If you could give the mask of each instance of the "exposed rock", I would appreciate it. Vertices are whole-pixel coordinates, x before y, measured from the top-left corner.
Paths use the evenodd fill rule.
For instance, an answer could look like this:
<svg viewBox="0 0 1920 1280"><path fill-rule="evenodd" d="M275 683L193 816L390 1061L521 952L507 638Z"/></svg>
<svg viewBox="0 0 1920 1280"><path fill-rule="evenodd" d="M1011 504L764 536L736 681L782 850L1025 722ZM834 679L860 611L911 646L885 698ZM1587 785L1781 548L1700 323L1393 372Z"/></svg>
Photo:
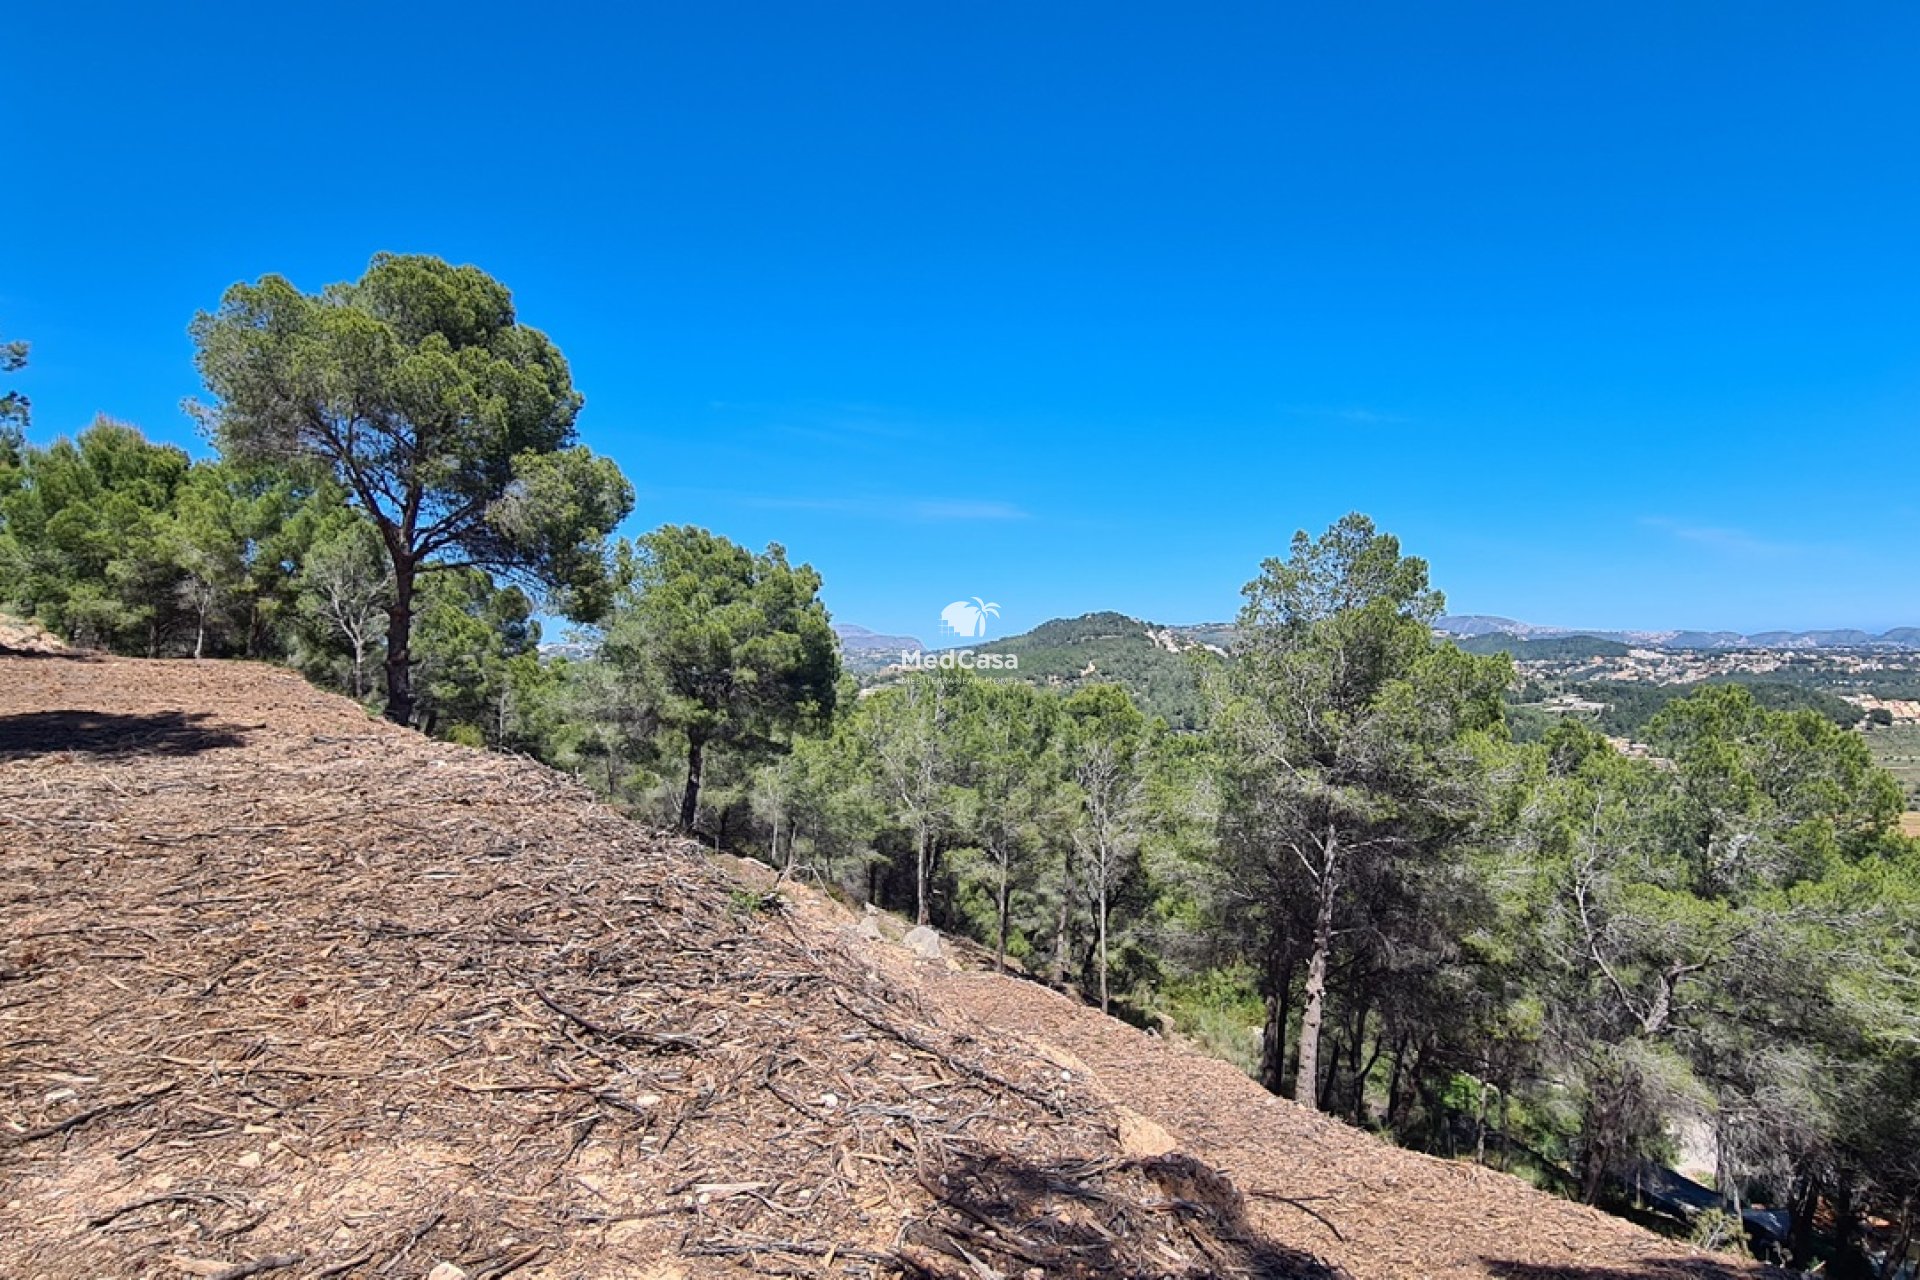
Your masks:
<svg viewBox="0 0 1920 1280"><path fill-rule="evenodd" d="M904 946L922 960L940 960L943 956L943 948L940 935L929 926L919 925L907 933L902 940Z"/></svg>
<svg viewBox="0 0 1920 1280"><path fill-rule="evenodd" d="M1125 1106L1116 1106L1119 1139L1124 1150L1131 1156L1138 1158L1159 1157L1173 1152L1179 1146L1170 1133L1158 1123Z"/></svg>

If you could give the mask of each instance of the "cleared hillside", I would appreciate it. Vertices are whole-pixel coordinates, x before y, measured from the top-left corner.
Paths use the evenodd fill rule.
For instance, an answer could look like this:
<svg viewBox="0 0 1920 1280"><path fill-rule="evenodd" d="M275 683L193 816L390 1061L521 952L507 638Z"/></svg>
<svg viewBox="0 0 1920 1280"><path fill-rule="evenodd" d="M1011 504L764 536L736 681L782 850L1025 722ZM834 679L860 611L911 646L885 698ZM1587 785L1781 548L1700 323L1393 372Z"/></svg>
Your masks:
<svg viewBox="0 0 1920 1280"><path fill-rule="evenodd" d="M1637 1230L1494 1176L1400 1152L1302 1113L1234 1077L1022 982L917 965L815 899L782 910L683 846L627 823L559 774L520 760L429 742L267 667L37 656L0 659L0 1275L422 1276L447 1263L470 1276L920 1275L946 1277L1325 1275L1329 1258L1353 1275L1656 1276L1729 1273Z"/></svg>

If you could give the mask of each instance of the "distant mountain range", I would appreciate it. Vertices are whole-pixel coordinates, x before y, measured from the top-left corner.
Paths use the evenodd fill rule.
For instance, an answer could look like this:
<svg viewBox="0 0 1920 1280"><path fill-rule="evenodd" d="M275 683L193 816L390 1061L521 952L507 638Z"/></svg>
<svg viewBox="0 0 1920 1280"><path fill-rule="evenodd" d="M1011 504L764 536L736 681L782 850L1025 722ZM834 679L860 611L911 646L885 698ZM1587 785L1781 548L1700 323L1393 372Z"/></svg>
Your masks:
<svg viewBox="0 0 1920 1280"><path fill-rule="evenodd" d="M913 636L881 634L856 624L834 623L833 629L840 639L843 652L849 654L876 654L891 653L896 661L900 652L925 649L922 642Z"/></svg>
<svg viewBox="0 0 1920 1280"><path fill-rule="evenodd" d="M1435 630L1467 643L1466 647L1478 652L1517 651L1515 643L1528 642L1528 656L1541 656L1549 652L1538 641L1574 641L1572 648L1591 649L1596 656L1637 648L1679 650L1784 649L1804 650L1875 648L1920 651L1920 627L1900 627L1877 634L1859 629L1775 630L1746 633L1724 630L1613 630L1543 625L1492 615L1450 615L1439 619ZM1048 622L1025 634L984 643L983 648L1053 648L1063 625L1071 623L1083 642L1090 618L1101 621L1091 629L1145 638L1156 634L1161 638L1154 647L1167 648L1166 640L1176 640L1179 648L1198 647L1224 650L1233 644L1235 624L1222 622L1167 626L1142 622L1114 612ZM853 658L895 660L900 651L922 648L922 642L911 636L883 635L857 625L835 623L844 651Z"/></svg>
<svg viewBox="0 0 1920 1280"><path fill-rule="evenodd" d="M1878 634L1856 629L1835 629L1800 631L1774 630L1751 633L1694 630L1618 631L1536 625L1497 616L1465 615L1443 617L1436 625L1437 630L1459 638L1506 636L1522 640L1536 640L1584 637L1638 647L1680 650L1866 648L1920 649L1920 627L1901 627Z"/></svg>
<svg viewBox="0 0 1920 1280"><path fill-rule="evenodd" d="M1111 611L1046 622L1024 634L975 642L976 652L1019 655L1018 670L986 674L1065 689L1108 680L1127 686L1146 709L1179 729L1197 727L1201 717L1201 697L1194 659L1228 652L1235 639L1235 624L1226 622L1168 625L1149 623ZM1789 649L1803 650L1876 648L1920 652L1920 627L1901 627L1877 635L1857 629L1740 633L1728 631L1614 631L1538 625L1498 616L1464 615L1443 617L1435 627L1472 653L1506 653L1533 660L1623 657L1632 648L1672 650ZM877 632L856 624L834 623L847 670L865 682L895 679L902 653L926 648L918 637ZM592 658L597 648L589 640L541 644L542 657Z"/></svg>
<svg viewBox="0 0 1920 1280"><path fill-rule="evenodd" d="M1157 686L1154 700L1176 723L1186 718L1191 677L1181 654L1195 648L1224 653L1233 643L1235 624L1226 622L1168 625L1150 624L1111 611L1049 621L1022 635L979 642L981 652L1021 653L1023 676L1043 682L1073 683L1092 678L1121 678L1123 683ZM1450 615L1439 620L1435 629L1456 639L1468 650L1481 653L1505 652L1528 658L1623 656L1630 647L1671 650L1788 649L1804 650L1868 648L1920 651L1920 627L1903 627L1876 634L1856 629L1748 632L1687 630L1604 630L1542 625L1491 615ZM869 676L898 661L901 653L926 648L917 636L876 632L859 624L833 623L849 669ZM576 641L541 644L542 657L591 658L597 650L593 644Z"/></svg>

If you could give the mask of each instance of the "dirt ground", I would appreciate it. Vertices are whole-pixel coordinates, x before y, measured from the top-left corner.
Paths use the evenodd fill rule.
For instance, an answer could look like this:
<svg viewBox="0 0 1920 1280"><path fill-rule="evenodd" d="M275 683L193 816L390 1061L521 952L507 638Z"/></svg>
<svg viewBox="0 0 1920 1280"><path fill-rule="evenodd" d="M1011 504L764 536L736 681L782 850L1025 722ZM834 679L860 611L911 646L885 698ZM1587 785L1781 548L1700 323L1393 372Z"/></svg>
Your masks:
<svg viewBox="0 0 1920 1280"><path fill-rule="evenodd" d="M905 926L886 915L863 929L854 914L826 896L795 885L786 889L818 933L835 928L860 939L872 964L931 1003L990 1027L1002 1043L1025 1045L1104 1097L1119 1113L1123 1140L1136 1152L1179 1151L1226 1175L1247 1198L1249 1222L1264 1238L1312 1254L1352 1277L1505 1277L1514 1280L1720 1280L1784 1274L1740 1260L1688 1248L1614 1216L1539 1192L1517 1178L1478 1166L1413 1153L1268 1093L1230 1064L1142 1031L1040 983L991 971L991 954L963 942L949 947L943 963L920 961L892 940ZM729 868L761 884L773 879L766 869L728 859Z"/></svg>
<svg viewBox="0 0 1920 1280"><path fill-rule="evenodd" d="M738 1273L855 1276L1327 1276L1311 1255L1259 1239L1233 1186L1190 1158L1129 1155L1110 1104L1027 1048L975 1036L845 948L724 878L697 850L628 823L567 778L527 761L427 741L278 670L238 663L144 662L52 655L0 657L0 1276L425 1277L684 1277Z"/></svg>
<svg viewBox="0 0 1920 1280"><path fill-rule="evenodd" d="M1049 1276L1467 1276L1615 1278L1734 1274L1634 1229L1489 1173L1403 1153L1269 1097L1226 1066L1166 1045L1030 983L916 961L820 895L789 889L778 903L683 845L624 821L567 778L526 761L426 741L277 670L239 663L139 662L57 654L0 657L0 1276L308 1277L676 1277L747 1273L1039 1280Z"/></svg>
<svg viewBox="0 0 1920 1280"><path fill-rule="evenodd" d="M1475 1165L1411 1153L1265 1092L1229 1064L1168 1044L1053 992L983 974L955 973L935 981L928 994L987 1023L1066 1051L1090 1068L1096 1084L1118 1102L1153 1118L1183 1151L1222 1169L1251 1200L1253 1222L1274 1239L1302 1247L1361 1276L1705 1276L1735 1273L1600 1211L1539 1194L1516 1179Z"/></svg>

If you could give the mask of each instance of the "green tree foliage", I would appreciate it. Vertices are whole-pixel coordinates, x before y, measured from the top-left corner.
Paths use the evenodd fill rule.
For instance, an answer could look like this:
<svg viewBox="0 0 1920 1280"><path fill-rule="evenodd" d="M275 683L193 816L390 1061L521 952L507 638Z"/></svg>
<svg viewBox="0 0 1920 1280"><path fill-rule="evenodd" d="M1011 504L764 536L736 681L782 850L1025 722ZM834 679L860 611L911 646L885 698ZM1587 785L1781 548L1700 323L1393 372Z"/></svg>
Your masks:
<svg viewBox="0 0 1920 1280"><path fill-rule="evenodd" d="M1651 721L1667 704L1695 693L1703 684L1645 685L1621 681L1596 681L1569 685L1567 691L1605 706L1593 723L1607 734L1635 739L1643 738ZM1764 708L1778 711L1813 710L1843 729L1857 724L1862 714L1857 707L1830 693L1774 680L1720 680L1711 683L1739 683Z"/></svg>
<svg viewBox="0 0 1920 1280"><path fill-rule="evenodd" d="M957 669L917 673L859 703L853 742L869 767L876 808L894 828L905 833L911 852L914 918L918 924L930 924L936 864L942 841L954 825L958 774L954 728L970 679Z"/></svg>
<svg viewBox="0 0 1920 1280"><path fill-rule="evenodd" d="M771 859L793 874L807 874L828 883L864 886L878 862L872 845L882 825L866 744L850 676L843 676L832 726L818 735L796 738L791 749L763 765L754 791L760 818L766 823Z"/></svg>
<svg viewBox="0 0 1920 1280"><path fill-rule="evenodd" d="M1896 927L1913 884L1910 849L1894 833L1898 791L1871 764L1859 739L1812 712L1769 712L1738 686L1712 686L1667 707L1650 726L1660 760L1625 758L1589 729L1568 722L1551 731L1518 789L1526 797L1509 868L1498 880L1513 888L1509 979L1539 1016L1530 1047L1538 1078L1568 1081L1577 1119L1572 1145L1583 1195L1595 1200L1643 1159L1660 1159L1676 1120L1710 1124L1721 1159L1716 1181L1739 1208L1742 1189L1758 1182L1809 1211L1815 1197L1870 1166L1844 1100L1856 1081L1892 1064L1868 1047L1888 1008L1885 982L1912 952Z"/></svg>
<svg viewBox="0 0 1920 1280"><path fill-rule="evenodd" d="M796 733L828 722L838 693L839 655L826 610L818 598L820 577L809 565L791 566L778 544L758 555L708 531L690 526L667 526L643 537L623 566L624 583L609 621L604 654L650 703L659 724L684 738L686 770L678 817L682 831L695 828L708 751L718 745L748 761L782 749Z"/></svg>
<svg viewBox="0 0 1920 1280"><path fill-rule="evenodd" d="M475 745L510 743L515 734L516 694L530 678L523 668L536 664L540 629L533 617L532 601L517 586L498 586L486 573L471 569L433 575L424 582L416 620L416 713L424 729Z"/></svg>
<svg viewBox="0 0 1920 1280"><path fill-rule="evenodd" d="M1699 893L1735 893L1748 886L1783 888L1821 875L1883 847L1901 811L1901 796L1892 779L1875 767L1863 738L1812 712L1768 712L1745 687L1723 685L1708 687L1663 709L1647 726L1653 749L1675 764L1682 804L1671 834L1675 846L1691 854Z"/></svg>
<svg viewBox="0 0 1920 1280"><path fill-rule="evenodd" d="M338 500L324 478L296 476L274 469L207 461L193 465L174 498L170 534L173 560L179 576L175 591L192 629L192 656L207 656L211 642L244 656L278 656L283 650L281 635L291 609L296 565L305 552L311 515Z"/></svg>
<svg viewBox="0 0 1920 1280"><path fill-rule="evenodd" d="M308 651L329 667L336 647L344 646L348 660L346 686L356 700L364 699L368 693L367 666L379 649L389 590L390 568L377 529L361 513L344 507L327 510L317 521L296 575L298 609L303 623L315 642Z"/></svg>
<svg viewBox="0 0 1920 1280"><path fill-rule="evenodd" d="M880 901L898 901L919 922L979 935L1004 966L1016 960L1111 1004L1115 975L1124 974L1126 994L1132 995L1147 970L1145 947L1158 897L1145 854L1170 832L1192 833L1192 823L1157 817L1151 801L1181 795L1180 785L1159 780L1163 723L1148 720L1124 690L1112 685L1082 687L1071 695L949 668L912 674L857 700L827 736L803 745L763 784L777 789L765 811L809 832L820 867L841 869L845 887Z"/></svg>
<svg viewBox="0 0 1920 1280"><path fill-rule="evenodd" d="M23 450L11 486L0 486L0 604L35 616L73 643L148 656L296 657L300 649L297 603L300 564L323 511L340 513L339 498L324 479L284 469L210 461L191 463L181 449L150 443L133 427L102 418L74 439Z"/></svg>
<svg viewBox="0 0 1920 1280"><path fill-rule="evenodd" d="M0 473L14 465L25 443L25 432L31 421L31 407L29 399L18 390L10 389L0 395ZM0 340L0 373L13 373L25 367L28 361L30 346L26 341L17 340Z"/></svg>
<svg viewBox="0 0 1920 1280"><path fill-rule="evenodd" d="M1103 1012L1110 1008L1110 964L1112 909L1116 897L1136 871L1148 820L1145 808L1148 784L1151 725L1123 688L1109 684L1080 688L1065 701L1067 768L1079 796L1080 812L1075 831L1075 849L1093 906L1098 1003Z"/></svg>
<svg viewBox="0 0 1920 1280"><path fill-rule="evenodd" d="M102 417L73 440L59 440L46 449L27 448L22 458L14 490L0 497L0 593L15 607L38 616L55 631L77 642L157 655L180 619L170 520L176 493L186 478L190 462L182 450L148 443L135 428Z"/></svg>
<svg viewBox="0 0 1920 1280"><path fill-rule="evenodd" d="M74 644L148 656L233 656L287 660L322 683L363 697L367 664L378 659L392 572L376 528L319 468L212 460L193 463L181 450L147 442L136 429L103 418L72 440L24 449L11 486L0 491L0 605L36 616ZM490 742L524 742L516 687L540 684L530 600L515 587L499 587L476 569L428 578L423 598L432 617L420 636L426 672L422 713L432 728Z"/></svg>
<svg viewBox="0 0 1920 1280"><path fill-rule="evenodd" d="M1472 738L1498 732L1501 692L1511 676L1507 659L1475 657L1435 641L1430 627L1444 603L1428 585L1425 562L1401 555L1397 541L1354 514L1317 539L1298 533L1287 560L1270 560L1247 589L1234 662L1221 683L1215 717L1227 766L1222 848L1234 868L1229 880L1247 897L1239 917L1263 966L1270 1007L1266 1076L1271 1086L1281 1083L1280 1055L1293 971L1304 963L1295 1098L1316 1106L1330 1081L1322 1077L1319 1051L1337 939L1377 936L1396 899L1416 890L1420 864L1440 858L1474 826L1480 769Z"/></svg>
<svg viewBox="0 0 1920 1280"><path fill-rule="evenodd" d="M414 715L411 638L417 586L424 573L465 568L522 576L556 589L571 608L589 612L604 600L603 539L632 507L632 489L612 464L575 444L574 422L582 402L561 353L545 335L518 322L508 290L475 267L454 267L434 257L381 254L359 280L305 295L279 275L230 287L216 311L199 315L192 327L200 371L216 402L206 412L223 450L235 460L312 461L322 464L377 528L390 563L385 654L388 716L404 724Z"/></svg>
<svg viewBox="0 0 1920 1280"><path fill-rule="evenodd" d="M950 730L955 826L979 854L958 868L962 882L979 882L991 902L989 929L999 966L1004 970L1015 913L1034 902L1049 848L1059 848L1077 805L1067 785L1061 752L1065 742L1059 700L1023 684L960 679L946 681L960 694Z"/></svg>

